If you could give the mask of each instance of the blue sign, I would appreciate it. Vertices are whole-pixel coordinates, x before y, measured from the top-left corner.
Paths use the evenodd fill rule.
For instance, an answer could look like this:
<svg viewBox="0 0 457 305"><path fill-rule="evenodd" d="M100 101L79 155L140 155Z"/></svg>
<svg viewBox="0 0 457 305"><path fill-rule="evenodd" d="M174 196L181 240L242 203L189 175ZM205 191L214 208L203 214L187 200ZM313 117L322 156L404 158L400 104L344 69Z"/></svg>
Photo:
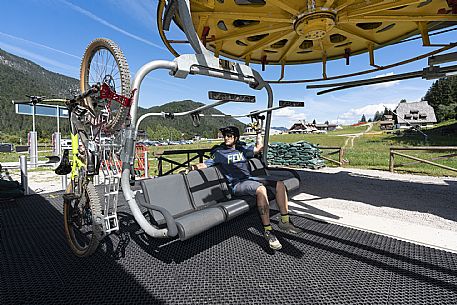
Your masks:
<svg viewBox="0 0 457 305"><path fill-rule="evenodd" d="M64 118L68 118L69 114L67 108L59 106L53 105L36 104L35 109L35 115L40 116L57 117L58 110L59 112L59 117ZM33 115L33 106L29 104L16 104L16 113L26 115Z"/></svg>

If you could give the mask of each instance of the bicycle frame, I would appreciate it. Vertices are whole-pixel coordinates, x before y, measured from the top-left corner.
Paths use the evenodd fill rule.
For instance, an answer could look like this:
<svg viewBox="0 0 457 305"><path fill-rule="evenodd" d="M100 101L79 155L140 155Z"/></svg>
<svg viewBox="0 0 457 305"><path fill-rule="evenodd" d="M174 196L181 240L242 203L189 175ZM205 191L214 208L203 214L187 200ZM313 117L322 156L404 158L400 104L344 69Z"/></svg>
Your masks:
<svg viewBox="0 0 457 305"><path fill-rule="evenodd" d="M79 143L79 138L78 133L74 134L71 134L72 154L72 169L70 177L73 182L78 175L78 172L80 168L85 167L85 163L78 157Z"/></svg>

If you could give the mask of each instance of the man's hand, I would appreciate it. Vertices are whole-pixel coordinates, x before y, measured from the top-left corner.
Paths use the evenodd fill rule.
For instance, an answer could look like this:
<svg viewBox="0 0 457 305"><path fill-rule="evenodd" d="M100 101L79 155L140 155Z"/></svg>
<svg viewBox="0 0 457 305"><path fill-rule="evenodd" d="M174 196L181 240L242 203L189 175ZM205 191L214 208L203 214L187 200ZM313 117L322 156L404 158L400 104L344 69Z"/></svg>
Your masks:
<svg viewBox="0 0 457 305"><path fill-rule="evenodd" d="M254 154L257 154L262 151L263 147L263 140L261 132L256 134L256 143L254 149Z"/></svg>

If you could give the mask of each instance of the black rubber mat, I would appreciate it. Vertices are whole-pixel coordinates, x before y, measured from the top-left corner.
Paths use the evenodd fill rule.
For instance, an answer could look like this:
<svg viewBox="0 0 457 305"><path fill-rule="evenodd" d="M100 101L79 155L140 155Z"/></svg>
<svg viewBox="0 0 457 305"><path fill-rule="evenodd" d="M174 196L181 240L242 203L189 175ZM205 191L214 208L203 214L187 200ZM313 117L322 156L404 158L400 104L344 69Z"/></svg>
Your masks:
<svg viewBox="0 0 457 305"><path fill-rule="evenodd" d="M0 304L238 304L457 304L457 255L365 232L294 216L293 221L305 231L296 237L276 232L284 248L276 252L270 251L262 237L260 222L255 212L243 215L230 222L223 224L185 242L154 240L145 236L127 211L121 212L121 233L108 238L96 254L89 258L76 258L66 245L63 232L62 205L58 193L43 197L36 195L0 204ZM277 215L271 217L275 228Z"/></svg>

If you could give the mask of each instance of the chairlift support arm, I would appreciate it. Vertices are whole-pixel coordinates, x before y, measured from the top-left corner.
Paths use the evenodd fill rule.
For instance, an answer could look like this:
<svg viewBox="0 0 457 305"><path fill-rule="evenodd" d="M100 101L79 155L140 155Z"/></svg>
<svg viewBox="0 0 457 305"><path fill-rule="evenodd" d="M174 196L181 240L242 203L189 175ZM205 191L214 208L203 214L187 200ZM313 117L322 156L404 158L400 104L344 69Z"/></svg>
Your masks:
<svg viewBox="0 0 457 305"><path fill-rule="evenodd" d="M451 75L457 72L457 65L453 65L446 67L433 66L422 69L424 70L411 72L390 76L386 76L373 79L336 83L315 85L308 85L306 89L323 88L333 87L333 88L317 92L317 95L320 95L332 92L350 88L381 83L398 80L402 80L414 78L421 77L425 79L434 79L443 77Z"/></svg>

